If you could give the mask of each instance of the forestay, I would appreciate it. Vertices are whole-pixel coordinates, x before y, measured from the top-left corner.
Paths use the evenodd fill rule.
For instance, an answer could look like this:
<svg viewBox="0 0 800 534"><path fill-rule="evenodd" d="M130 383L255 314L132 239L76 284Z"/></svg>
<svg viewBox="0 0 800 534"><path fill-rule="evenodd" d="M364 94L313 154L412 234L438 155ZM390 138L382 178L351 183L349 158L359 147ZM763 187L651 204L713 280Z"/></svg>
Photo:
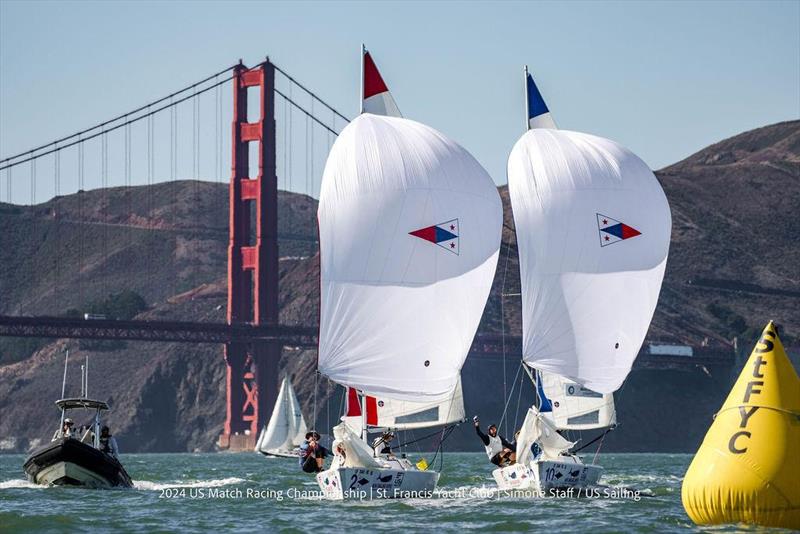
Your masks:
<svg viewBox="0 0 800 534"><path fill-rule="evenodd" d="M478 162L462 147L430 127L407 119L362 114L345 127L332 147L323 176L319 206L321 269L321 309L319 370L338 383L386 398L437 403L451 395L482 315L495 272L501 238L502 206L494 183Z"/></svg>
<svg viewBox="0 0 800 534"><path fill-rule="evenodd" d="M619 388L629 372L646 334L656 305L665 269L670 238L671 218L666 198L656 178L644 162L627 149L609 140L591 135L563 130L535 129L524 134L513 148L508 163L508 179L519 248L523 315L523 360L537 369L563 376L600 393L610 393Z"/></svg>

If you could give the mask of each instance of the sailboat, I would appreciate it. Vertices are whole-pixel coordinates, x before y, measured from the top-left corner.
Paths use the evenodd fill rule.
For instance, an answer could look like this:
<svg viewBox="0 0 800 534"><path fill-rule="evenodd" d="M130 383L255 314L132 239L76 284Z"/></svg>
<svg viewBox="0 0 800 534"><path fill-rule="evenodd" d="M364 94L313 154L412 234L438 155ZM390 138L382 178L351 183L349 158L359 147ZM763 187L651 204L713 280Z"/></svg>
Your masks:
<svg viewBox="0 0 800 534"><path fill-rule="evenodd" d="M296 458L298 454L298 446L302 444L307 430L307 426L296 394L288 377L284 377L279 392L272 414L268 423L262 430L255 446L255 451L270 457L291 457Z"/></svg>
<svg viewBox="0 0 800 534"><path fill-rule="evenodd" d="M488 174L464 148L431 127L402 117L370 54L362 47L362 113L342 130L330 152L323 177L318 211L321 259L321 312L318 371L348 389L348 410L334 430L332 467L316 475L320 487L328 498L389 498L431 494L440 476L423 461L414 464L406 458L378 452L369 445L369 432L381 429L429 428L463 419L463 398L460 387L460 372L477 330L495 273L501 239L502 207L497 190Z"/></svg>
<svg viewBox="0 0 800 534"><path fill-rule="evenodd" d="M508 185L516 228L520 266L523 328L523 364L536 384L537 402L529 409L517 440L516 464L494 470L493 475L500 489L532 488L541 491L564 487L585 487L598 483L603 467L586 463L571 451L576 444L565 437L565 431L611 428L616 423L613 394L627 378L652 320L665 270L671 233L671 215L664 192L650 168L632 152L611 140L583 133L559 130L526 66L525 73L526 107L526 131L514 146L508 161Z"/></svg>

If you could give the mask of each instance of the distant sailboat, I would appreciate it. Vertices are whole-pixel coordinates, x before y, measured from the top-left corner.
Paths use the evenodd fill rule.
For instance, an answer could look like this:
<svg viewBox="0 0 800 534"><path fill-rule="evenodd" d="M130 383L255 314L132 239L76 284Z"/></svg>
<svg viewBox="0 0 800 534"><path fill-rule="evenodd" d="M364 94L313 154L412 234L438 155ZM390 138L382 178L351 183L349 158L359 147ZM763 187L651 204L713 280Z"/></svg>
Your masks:
<svg viewBox="0 0 800 534"><path fill-rule="evenodd" d="M414 491L419 495L434 490L440 475L424 463L415 465L405 458L382 454L367 444L368 432L380 429L406 429L439 426L463 419L464 411L459 374L475 335L494 277L500 245L502 206L494 183L478 162L462 147L428 126L403 118L369 54L362 49L363 71L362 114L345 127L332 147L323 176L319 207L321 266L321 310L319 371L348 389L348 408L342 423L333 428L335 457L331 468L316 475L321 488L329 498L398 497Z"/></svg>
<svg viewBox="0 0 800 534"><path fill-rule="evenodd" d="M651 170L633 153L610 140L582 133L558 130L539 91L526 69L526 132L516 143L508 159L508 182L517 235L520 265L523 327L523 364L536 383L538 403L529 409L517 441L517 464L495 470L493 475L501 489L568 487L582 487L597 483L603 468L585 464L569 450L575 445L561 435L564 430L604 429L617 423L612 394L623 384L644 340L657 303L666 265L672 218L664 192Z"/></svg>
<svg viewBox="0 0 800 534"><path fill-rule="evenodd" d="M289 378L285 377L282 382L278 396L269 422L262 431L255 446L255 451L267 456L286 457L298 457L297 447L304 442L307 426L300 405Z"/></svg>

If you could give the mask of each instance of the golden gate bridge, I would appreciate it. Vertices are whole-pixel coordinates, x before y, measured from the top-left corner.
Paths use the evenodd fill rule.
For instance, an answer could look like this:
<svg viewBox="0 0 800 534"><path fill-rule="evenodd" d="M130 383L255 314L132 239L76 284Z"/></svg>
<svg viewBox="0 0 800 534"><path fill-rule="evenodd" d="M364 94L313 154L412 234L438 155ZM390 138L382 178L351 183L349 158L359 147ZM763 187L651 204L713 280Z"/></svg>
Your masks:
<svg viewBox="0 0 800 534"><path fill-rule="evenodd" d="M5 202L18 205L27 191L30 206L41 205L43 199L60 197L66 192L82 192L93 187L99 190L100 206L84 204L79 193L76 220L64 218L56 203L51 210L29 220L31 225L46 224L56 243L49 274L50 297L44 314L41 305L0 316L0 336L109 339L223 344L227 373L227 416L219 443L222 448L251 448L276 401L279 379L279 360L284 347L316 347L317 326L279 324L279 246L294 241L306 242L308 252L317 252L316 232L297 232L290 228L279 231L278 190L297 191L313 199L317 194L325 157L338 133L350 120L268 58L251 68L240 62L145 105L72 134L0 160L0 175L5 174ZM197 201L201 175L209 175L228 188L227 269L227 317L226 323L62 317L56 312L85 302L85 293L99 292L84 259L86 240L99 241L104 258L115 253L111 227L159 233L165 226L155 224L153 214L157 183L177 182L182 174L190 176ZM696 348L694 358L641 355L637 365L648 367L707 365L730 361L732 352L720 349ZM124 221L112 221L109 216L110 188L134 188L137 175L148 190L146 206L123 205L128 214ZM477 334L470 354L492 356L521 353L520 338L484 332ZM67 224L79 227L78 273L68 273L60 258L67 245L60 243L59 230ZM192 230L196 236L220 230L204 227L195 219ZM314 209L300 225L317 229ZM213 135L202 128L213 125ZM86 226L101 230L90 234ZM155 275L148 265L148 278ZM213 108L213 120L206 119Z"/></svg>

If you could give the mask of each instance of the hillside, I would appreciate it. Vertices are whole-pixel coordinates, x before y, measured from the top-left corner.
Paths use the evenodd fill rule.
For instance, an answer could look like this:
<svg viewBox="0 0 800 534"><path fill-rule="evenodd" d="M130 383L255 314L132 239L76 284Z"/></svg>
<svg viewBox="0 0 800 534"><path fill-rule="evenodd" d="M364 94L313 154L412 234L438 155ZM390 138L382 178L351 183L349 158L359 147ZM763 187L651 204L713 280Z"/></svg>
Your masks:
<svg viewBox="0 0 800 534"><path fill-rule="evenodd" d="M0 314L61 314L72 308L80 310L113 292L129 289L143 296L149 308L138 317L221 322L225 317L228 190L225 185L185 180L141 187L89 191L57 198L37 206L0 205ZM800 246L797 239L800 223L795 212L800 203L800 120L760 128L717 143L657 173L669 200L673 216L673 237L664 287L649 337L658 341L724 343L739 335L746 346L770 317L783 324L786 340L800 334ZM224 369L221 346L144 343L100 344L74 340L33 342L0 338L0 422L0 448L25 450L33 440L50 435L56 414L52 402L60 394L63 349L69 347L73 360L91 354L91 390L107 395L114 408L109 421L129 451L211 450L224 420ZM319 309L315 201L306 196L282 192L279 196L281 322L316 326ZM500 295L519 292L518 262L507 188L499 188L505 209L504 240L494 286L481 326L482 331L501 331ZM315 352L284 351L281 365L292 375L307 414L312 412ZM464 376L468 410L485 413L495 409L496 399L481 401L478 376ZM519 298L505 297L506 332L520 333ZM621 402L620 413L635 412L636 403L647 402L647 389L634 384ZM703 381L672 374L667 389L679 397ZM727 377L701 400L712 414ZM329 406L320 401L320 424L338 410L337 398ZM487 367L467 366L464 373L487 373ZM322 400L332 388L323 379L319 395ZM619 447L635 451L638 442L632 441ZM641 447L659 446L656 438ZM688 446L676 441L673 449Z"/></svg>

